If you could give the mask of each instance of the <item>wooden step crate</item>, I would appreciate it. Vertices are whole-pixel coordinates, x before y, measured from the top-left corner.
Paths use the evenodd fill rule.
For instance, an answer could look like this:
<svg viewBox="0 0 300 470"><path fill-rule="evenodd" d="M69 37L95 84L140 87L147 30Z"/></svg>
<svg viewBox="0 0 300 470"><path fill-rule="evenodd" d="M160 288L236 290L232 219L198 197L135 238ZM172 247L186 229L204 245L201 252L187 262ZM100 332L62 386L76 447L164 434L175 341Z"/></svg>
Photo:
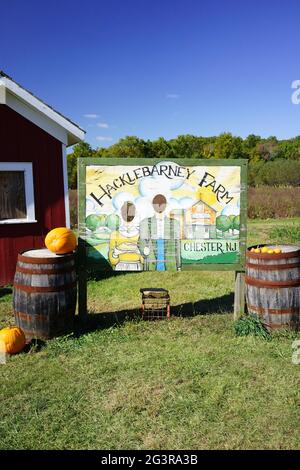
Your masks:
<svg viewBox="0 0 300 470"><path fill-rule="evenodd" d="M170 318L170 298L169 293L166 289L158 288L143 288L139 290L142 294L142 307L141 305L142 315L143 319L151 320L167 318Z"/></svg>

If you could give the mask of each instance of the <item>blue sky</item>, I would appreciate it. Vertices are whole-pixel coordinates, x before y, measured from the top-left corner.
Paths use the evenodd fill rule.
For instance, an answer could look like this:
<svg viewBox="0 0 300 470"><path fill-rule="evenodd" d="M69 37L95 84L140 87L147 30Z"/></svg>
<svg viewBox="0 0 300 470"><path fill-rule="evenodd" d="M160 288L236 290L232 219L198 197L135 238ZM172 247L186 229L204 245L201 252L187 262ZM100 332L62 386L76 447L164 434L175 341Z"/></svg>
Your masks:
<svg viewBox="0 0 300 470"><path fill-rule="evenodd" d="M251 132L265 137L273 135L283 139L300 134L300 105L291 104L292 82L300 78L300 36L299 32L300 2L295 0L209 1L183 0L88 0L84 1L54 0L50 2L10 0L1 4L0 31L1 48L0 67L18 82L87 130L87 140L94 147L110 145L126 135L134 135L146 139L155 139L161 136L169 139L181 134L214 135L227 131L244 137Z"/></svg>

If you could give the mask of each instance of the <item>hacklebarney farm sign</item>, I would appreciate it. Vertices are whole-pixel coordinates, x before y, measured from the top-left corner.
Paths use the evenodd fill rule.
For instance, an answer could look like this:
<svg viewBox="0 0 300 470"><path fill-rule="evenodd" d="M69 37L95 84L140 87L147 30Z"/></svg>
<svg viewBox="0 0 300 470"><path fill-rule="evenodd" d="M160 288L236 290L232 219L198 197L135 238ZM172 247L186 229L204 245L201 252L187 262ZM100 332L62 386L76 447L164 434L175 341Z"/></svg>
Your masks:
<svg viewBox="0 0 300 470"><path fill-rule="evenodd" d="M79 197L80 208L79 227L79 235L84 244L84 255L88 264L100 269L107 269L117 271L179 271L187 269L243 269L246 231L246 162L238 160L223 161L201 160L175 160L173 161L80 159Z"/></svg>

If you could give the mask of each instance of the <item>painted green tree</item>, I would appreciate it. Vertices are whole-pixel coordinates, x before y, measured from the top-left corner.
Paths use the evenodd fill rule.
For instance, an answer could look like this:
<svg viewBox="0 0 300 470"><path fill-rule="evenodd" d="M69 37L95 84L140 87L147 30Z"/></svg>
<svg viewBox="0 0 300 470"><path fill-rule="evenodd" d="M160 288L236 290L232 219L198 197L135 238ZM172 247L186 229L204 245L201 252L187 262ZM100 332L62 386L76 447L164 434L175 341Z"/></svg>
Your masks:
<svg viewBox="0 0 300 470"><path fill-rule="evenodd" d="M229 231L229 230L232 226L232 221L229 216L223 215L221 215L216 218L216 229L222 232L222 234Z"/></svg>
<svg viewBox="0 0 300 470"><path fill-rule="evenodd" d="M234 217L232 225L233 225L233 229L236 230L240 230L240 216L238 215Z"/></svg>

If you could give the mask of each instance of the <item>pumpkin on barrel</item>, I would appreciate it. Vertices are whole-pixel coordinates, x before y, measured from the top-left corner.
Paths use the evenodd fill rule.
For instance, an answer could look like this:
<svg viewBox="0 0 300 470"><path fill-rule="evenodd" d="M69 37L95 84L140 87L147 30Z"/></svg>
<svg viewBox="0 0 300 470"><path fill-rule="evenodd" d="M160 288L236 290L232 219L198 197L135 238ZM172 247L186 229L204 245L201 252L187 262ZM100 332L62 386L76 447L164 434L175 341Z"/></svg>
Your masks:
<svg viewBox="0 0 300 470"><path fill-rule="evenodd" d="M45 238L45 244L47 248L51 251L56 254L65 254L73 252L76 248L77 242L76 237L72 230L65 227L61 227L53 229L49 232Z"/></svg>

